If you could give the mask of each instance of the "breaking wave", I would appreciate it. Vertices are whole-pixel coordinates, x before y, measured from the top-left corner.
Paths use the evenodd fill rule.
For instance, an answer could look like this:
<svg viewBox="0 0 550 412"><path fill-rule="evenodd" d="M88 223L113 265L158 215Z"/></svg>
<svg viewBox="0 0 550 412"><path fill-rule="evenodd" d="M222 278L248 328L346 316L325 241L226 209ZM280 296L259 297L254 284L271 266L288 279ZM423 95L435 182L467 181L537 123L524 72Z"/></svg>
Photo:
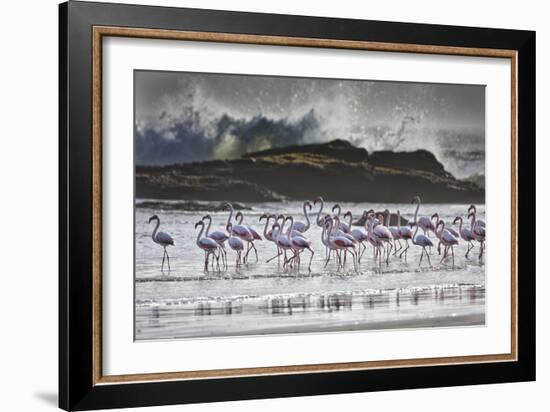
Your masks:
<svg viewBox="0 0 550 412"><path fill-rule="evenodd" d="M236 159L245 153L283 146L326 142L336 139L344 139L371 152L378 150L407 151L421 149L429 150L442 162L447 170L459 178L484 171L485 150L484 145L484 131L469 127L450 127L443 121L435 121L435 107L440 103L436 95L432 96L420 86L408 85L411 90L406 100L394 102L383 118L369 115L368 104L377 105L376 85L358 87L357 82L349 81L328 83L317 80L308 80L292 91L292 99L282 102L271 96L264 99L260 96L254 101L241 96L230 102L221 100L207 83L190 77L187 82L181 82L181 92L166 97L147 113L136 112L135 130L136 142L136 162L140 165L160 165L217 159Z"/></svg>

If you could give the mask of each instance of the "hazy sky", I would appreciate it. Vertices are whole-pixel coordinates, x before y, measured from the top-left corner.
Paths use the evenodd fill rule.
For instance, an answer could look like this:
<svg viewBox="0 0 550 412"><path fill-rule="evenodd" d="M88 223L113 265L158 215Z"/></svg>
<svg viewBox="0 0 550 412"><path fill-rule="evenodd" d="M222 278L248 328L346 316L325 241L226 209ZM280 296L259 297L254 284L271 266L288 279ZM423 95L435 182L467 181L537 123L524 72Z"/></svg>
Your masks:
<svg viewBox="0 0 550 412"><path fill-rule="evenodd" d="M135 107L136 151L138 164L162 164L238 156L243 152L288 144L320 142L340 138L347 139L372 151L382 149L409 150L423 148L438 152L442 134L463 133L467 138L466 145L474 144L477 151L484 147L485 87L478 85L429 84L356 80L324 79L172 72L135 71Z"/></svg>

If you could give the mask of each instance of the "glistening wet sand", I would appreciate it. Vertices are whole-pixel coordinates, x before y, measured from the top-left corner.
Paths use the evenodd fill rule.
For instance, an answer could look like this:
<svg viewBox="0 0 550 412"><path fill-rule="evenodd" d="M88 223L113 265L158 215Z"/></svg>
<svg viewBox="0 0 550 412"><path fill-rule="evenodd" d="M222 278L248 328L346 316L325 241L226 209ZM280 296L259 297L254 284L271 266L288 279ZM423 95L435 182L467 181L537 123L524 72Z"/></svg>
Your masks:
<svg viewBox="0 0 550 412"><path fill-rule="evenodd" d="M234 297L230 299L203 299L199 301L180 301L166 302L161 305L144 302L136 307L136 339L161 339L199 337L324 332L362 330L466 326L485 325L485 288L481 286L467 285L458 286L370 291L356 291L348 293L282 295L263 297Z"/></svg>

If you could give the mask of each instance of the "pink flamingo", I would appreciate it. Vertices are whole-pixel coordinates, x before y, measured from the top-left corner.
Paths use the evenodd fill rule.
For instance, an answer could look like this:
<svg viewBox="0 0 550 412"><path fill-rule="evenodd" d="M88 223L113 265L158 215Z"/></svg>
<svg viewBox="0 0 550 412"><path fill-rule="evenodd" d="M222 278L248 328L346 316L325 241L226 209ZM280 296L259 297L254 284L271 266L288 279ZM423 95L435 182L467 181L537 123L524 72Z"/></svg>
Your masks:
<svg viewBox="0 0 550 412"><path fill-rule="evenodd" d="M338 218L338 225L334 227L338 229L339 229L343 232L348 234L351 226L349 226L344 222L340 222L339 220L341 212L341 206L337 203L332 207L332 211L334 214L335 210L339 210L338 211L336 214Z"/></svg>
<svg viewBox="0 0 550 412"><path fill-rule="evenodd" d="M383 215L378 215L381 217L379 222L385 222L380 224L373 228L373 232L379 240L386 243L387 247L385 248L386 258L386 263L389 264L389 256L391 252L393 238L391 232L386 225L389 223L389 217L390 213L388 209L385 210L386 218L384 221Z"/></svg>
<svg viewBox="0 0 550 412"><path fill-rule="evenodd" d="M321 218L321 216L324 206L324 202L323 198L319 196L314 201L314 205L317 205L317 203L320 203L320 208L317 214L316 221L317 225L322 228L324 227L324 219Z"/></svg>
<svg viewBox="0 0 550 412"><path fill-rule="evenodd" d="M415 245L422 247L421 258L420 256L419 266L421 265L422 259L424 254L425 254L431 267L431 262L426 247L432 247L433 245L432 241L425 235L421 234L417 234L419 226L416 222L410 224L411 229L414 224L416 228L413 235L412 242Z"/></svg>
<svg viewBox="0 0 550 412"><path fill-rule="evenodd" d="M258 257L257 250L253 242L257 240L262 240L262 238L257 231L250 226L246 225L245 226L253 236L253 241L249 242L249 244L254 251L255 252L256 262L258 261ZM239 225L242 225L243 219L244 218L243 213L239 211L236 215L235 218L238 222ZM249 248L246 253L244 259L247 260L247 256L250 250L250 248Z"/></svg>
<svg viewBox="0 0 550 412"><path fill-rule="evenodd" d="M300 255L303 251L307 249L311 254L310 260L309 262L308 269L311 273L311 265L314 254L314 252L311 248L311 241L306 238L302 236L292 236L291 234L292 230L288 230L287 237L289 242L294 252L294 255L291 259L297 260L298 268L300 267ZM294 227L293 216L289 216L285 219L290 221L290 228Z"/></svg>
<svg viewBox="0 0 550 412"><path fill-rule="evenodd" d="M408 228L407 226L401 227L401 219L400 210L397 210L397 226L400 239L406 240L405 241L405 247L401 252L399 256L401 258L404 253L405 255L405 259L406 259L409 246L408 240L412 239L413 235L413 233L409 226Z"/></svg>
<svg viewBox="0 0 550 412"><path fill-rule="evenodd" d="M471 213L473 210L474 215L477 215L477 211L476 206L472 204L468 209L468 213ZM480 219L475 218L478 223L478 226L481 227L485 228L485 221Z"/></svg>
<svg viewBox="0 0 550 412"><path fill-rule="evenodd" d="M163 272L163 268L165 259L166 256L167 260L168 266L168 271L171 272L170 265L169 256L166 249L169 246L175 246L174 241L172 237L168 233L164 232L157 232L160 225L160 218L155 214L149 218L148 224L152 222L150 221L156 220L156 225L154 229L152 234L152 238L153 242L162 246L164 250L162 263L161 266L161 272Z"/></svg>
<svg viewBox="0 0 550 412"><path fill-rule="evenodd" d="M244 264L246 261L247 255L250 250L251 246L254 247L253 243L254 239L254 236L246 226L239 224L235 225L232 225L232 235L235 235L245 242L247 242L247 252L244 257L243 262ZM228 219L227 224L231 223L231 221L234 211L233 206L227 202L222 205L223 210L229 208L230 212Z"/></svg>
<svg viewBox="0 0 550 412"><path fill-rule="evenodd" d="M468 248L465 256L468 260L468 256L470 252L474 247L473 243L472 243L475 239L472 235L470 230L468 228L464 227L463 226L463 221L462 217L459 216L454 219L453 224L455 224L459 221L459 229L460 237L465 241L468 243Z"/></svg>
<svg viewBox="0 0 550 412"><path fill-rule="evenodd" d="M438 254L441 254L441 241L440 236L437 236L437 227L439 224L439 222L445 222L441 219L440 218L439 213L436 212L431 216L432 222L435 218L435 225L436 229L435 233L439 240L437 250L438 250ZM454 229L450 227L445 227L445 231L446 230L451 233L452 236L457 239L460 237L459 233Z"/></svg>
<svg viewBox="0 0 550 412"><path fill-rule="evenodd" d="M445 247L443 256L440 263L447 257L449 248L450 248L452 256L452 262L453 268L455 264L454 259L454 246L458 244L458 239L449 231L445 228L445 224L443 220L439 220L437 224L435 233L439 240ZM438 230L439 226L442 228Z"/></svg>
<svg viewBox="0 0 550 412"><path fill-rule="evenodd" d="M212 218L208 213L207 215L203 216L202 220L208 220L208 226L206 227L205 236L210 238L217 242L220 247L221 254L222 260L222 265L227 269L227 253L225 247L225 242L229 237L226 232L219 231L215 231L209 234L210 226L211 228Z"/></svg>
<svg viewBox="0 0 550 412"><path fill-rule="evenodd" d="M216 259L219 270L219 253L217 256L215 251L219 251L220 248L217 242L210 238L206 237L202 237L203 232L205 228L205 224L202 220L195 223L195 228L202 226L197 236L196 243L198 247L205 251L205 263L204 270L208 272L208 262L211 254ZM213 264L213 258L212 261L212 269L214 269Z"/></svg>
<svg viewBox="0 0 550 412"><path fill-rule="evenodd" d="M312 208L311 202L307 201L303 203L303 213L305 217L306 221L306 223L301 222L297 222L293 223L292 229L302 233L305 233L310 227L310 220L308 214L306 210L306 206L311 212Z"/></svg>
<svg viewBox="0 0 550 412"><path fill-rule="evenodd" d="M295 253L293 249L290 241L290 237L291 227L289 227L286 235L284 232L284 228L286 223L286 219L284 219L281 226L277 223L273 224L273 231L277 231L277 244L280 249L284 251L284 255L283 268L289 267L287 266L292 262L292 257L287 259L287 251L290 251L294 254Z"/></svg>
<svg viewBox="0 0 550 412"><path fill-rule="evenodd" d="M392 234L393 242L394 257L403 247L400 241L401 240L400 225L400 218L399 211L397 211L398 217L397 216L398 222L398 226L391 226L388 228ZM386 223L387 227L390 223L391 219ZM399 248L397 248L397 243L399 246ZM391 218L391 213L390 216Z"/></svg>
<svg viewBox="0 0 550 412"><path fill-rule="evenodd" d="M276 215L271 215L263 214L259 219L260 223L264 219L266 219L266 222L263 233L265 238L269 241L273 242L277 248L277 255L267 260L266 263L268 263L272 260L277 257L280 264L280 257L282 252L277 244L277 231L273 228L268 231L268 226L271 218L274 218L277 223L277 219Z"/></svg>
<svg viewBox="0 0 550 412"><path fill-rule="evenodd" d="M233 232L232 223L228 223L226 227L228 234L229 234L228 241L230 248L236 252L236 266L237 270L240 267L241 263L241 256L242 252L244 249L244 245L243 241L239 238L232 235Z"/></svg>
<svg viewBox="0 0 550 412"><path fill-rule="evenodd" d="M378 256L379 265L381 265L382 248L384 247L384 243L374 232L374 223L375 219L374 216L374 212L370 212L367 216L367 222L366 220L367 227L367 231L369 236L368 240L371 244L373 248L374 254L375 261Z"/></svg>
<svg viewBox="0 0 550 412"><path fill-rule="evenodd" d="M331 248L337 250L342 250L351 253L352 255L354 266L355 271L357 271L357 254L355 249L355 245L353 241L339 233L333 234L333 230L334 220L331 218L328 222L328 230L326 231L327 241ZM339 263L338 269L340 269L340 265L344 269L344 264L340 258ZM338 221L335 223L339 223Z"/></svg>
<svg viewBox="0 0 550 412"><path fill-rule="evenodd" d="M348 227L353 229L350 230L349 234L354 237L359 245L359 250L363 245L363 249L360 254L358 250L358 261L359 263L364 252L367 247L364 242L368 241L368 234L365 229L357 228L352 228L352 211L348 211L343 217L349 216L349 220Z"/></svg>
<svg viewBox="0 0 550 412"><path fill-rule="evenodd" d="M471 220L471 233L475 240L480 243L480 251L478 259L481 265L484 251L484 245L485 241L486 233L485 227L481 226L478 226L476 219L475 213L471 212L468 216Z"/></svg>
<svg viewBox="0 0 550 412"><path fill-rule="evenodd" d="M325 239L325 235L329 227L328 222L328 221L333 219L329 216L331 215L326 215L323 220L324 224L322 228L321 239L321 240L324 245L326 249L326 258L324 267L326 268L330 260L331 254L332 252L337 250L332 248L328 241L328 235Z"/></svg>
<svg viewBox="0 0 550 412"><path fill-rule="evenodd" d="M415 204L417 205L414 216L414 222L423 230L424 234L424 235L429 236L429 231L435 232L435 227L433 223L428 217L424 217L424 216L417 219L418 212L421 204L421 200L419 196L415 196L412 201L411 203Z"/></svg>

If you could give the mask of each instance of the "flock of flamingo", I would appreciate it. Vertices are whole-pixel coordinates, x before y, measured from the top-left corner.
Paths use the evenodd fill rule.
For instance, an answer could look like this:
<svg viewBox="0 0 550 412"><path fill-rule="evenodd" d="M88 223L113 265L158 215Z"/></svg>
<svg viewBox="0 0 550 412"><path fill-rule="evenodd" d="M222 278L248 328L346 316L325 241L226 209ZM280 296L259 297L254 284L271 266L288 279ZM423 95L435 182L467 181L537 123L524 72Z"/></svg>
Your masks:
<svg viewBox="0 0 550 412"><path fill-rule="evenodd" d="M338 203L331 208L332 214L323 215L324 203L322 197L317 197L312 204L308 200L302 204L305 222L295 221L293 216L263 214L258 221L265 220L263 235L266 240L274 243L277 253L265 262L268 263L274 259L283 260L283 269L300 269L300 257L306 250L309 254L308 270L311 271L311 264L315 253L311 246L311 241L305 236L311 225L308 213L319 203L319 209L314 223L322 229L321 240L325 248L325 268L333 258L339 270L344 269L349 257L356 272L369 243L373 249L373 256L380 266L383 260L388 264L393 250L393 255L406 260L410 240L412 244L422 248L419 263L420 267L424 256L431 267L430 252L434 244L430 238L430 231L434 234L438 243L437 248L439 255L443 245L443 254L440 263L451 257L454 267L454 246L458 245L460 239L467 243L466 259L474 247L474 242L479 242L479 251L478 260L481 265L485 246L485 221L476 218L476 205L471 205L468 209L469 229L465 224L461 216L455 217L453 224L458 224L458 231L450 227L435 213L430 217L418 215L421 204L420 196L416 196L411 203L417 204L413 220L409 225L401 226L401 214L397 209L397 226L390 226L390 212L387 208L383 213L376 214L373 209L362 212L363 227L352 227L352 211L347 211L340 220L341 208ZM253 251L258 262L258 254L254 242L263 240L261 235L252 227L243 223L244 216L242 212L237 212L233 221L234 210L232 205L226 201L221 207L230 213L224 230L210 231L212 220L210 215L206 215L194 225L199 229L196 240L196 245L205 252L204 270L208 271L209 264L214 271L214 261L220 271L220 257L223 268L228 268L226 242L236 255L235 265L237 269L248 262L249 253ZM170 259L166 247L175 245L173 238L166 232L158 231L161 221L156 214L149 218L149 223L157 221L151 239L165 249L160 270L164 271L165 258L170 272Z"/></svg>

